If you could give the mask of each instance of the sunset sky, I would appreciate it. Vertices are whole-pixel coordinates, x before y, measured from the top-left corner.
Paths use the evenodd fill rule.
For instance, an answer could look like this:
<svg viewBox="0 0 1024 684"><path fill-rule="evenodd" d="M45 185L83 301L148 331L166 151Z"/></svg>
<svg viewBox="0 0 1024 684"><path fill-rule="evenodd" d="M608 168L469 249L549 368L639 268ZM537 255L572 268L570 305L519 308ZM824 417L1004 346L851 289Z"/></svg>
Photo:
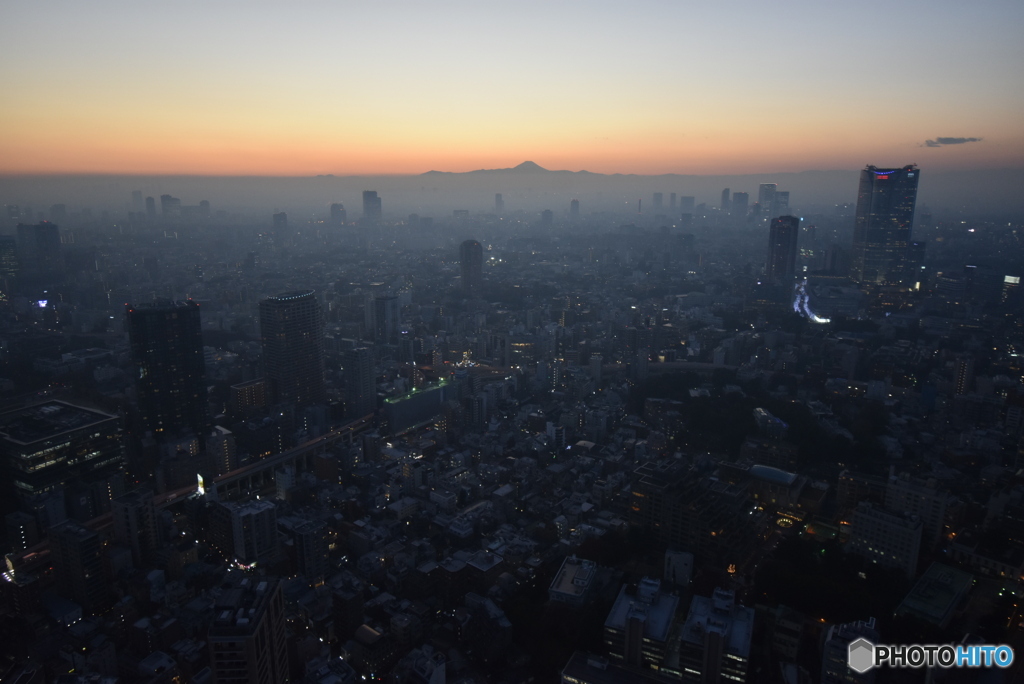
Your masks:
<svg viewBox="0 0 1024 684"><path fill-rule="evenodd" d="M1024 3L1019 0L811 2L451 2L73 2L0 0L0 89L0 173L117 173L279 175L414 173L514 166L527 158L548 168L630 173L736 173L858 168L865 164L918 163L935 169L1023 167L1024 158Z"/></svg>

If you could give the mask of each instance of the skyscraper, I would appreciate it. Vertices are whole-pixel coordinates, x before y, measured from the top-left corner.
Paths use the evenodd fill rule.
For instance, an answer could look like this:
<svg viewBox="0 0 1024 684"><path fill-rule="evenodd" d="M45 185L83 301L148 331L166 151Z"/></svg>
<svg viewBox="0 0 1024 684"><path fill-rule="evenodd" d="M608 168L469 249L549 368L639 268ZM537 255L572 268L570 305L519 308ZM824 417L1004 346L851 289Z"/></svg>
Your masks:
<svg viewBox="0 0 1024 684"><path fill-rule="evenodd" d="M164 215L173 216L177 216L181 214L181 200L168 194L165 194L160 196L161 212Z"/></svg>
<svg viewBox="0 0 1024 684"><path fill-rule="evenodd" d="M262 300L259 305L264 374L272 403L289 403L302 407L325 402L323 319L321 308L312 289L285 293Z"/></svg>
<svg viewBox="0 0 1024 684"><path fill-rule="evenodd" d="M501 214L504 210L504 204L503 197L501 193L495 193L495 209L496 213Z"/></svg>
<svg viewBox="0 0 1024 684"><path fill-rule="evenodd" d="M329 208L330 214L330 221L333 226L343 226L347 221L347 213L342 203L331 203Z"/></svg>
<svg viewBox="0 0 1024 684"><path fill-rule="evenodd" d="M368 224L376 224L380 222L382 218L382 201L376 191L371 191L367 190L362 192L363 212L363 220Z"/></svg>
<svg viewBox="0 0 1024 684"><path fill-rule="evenodd" d="M663 192L654 192L653 195L653 206L655 210L659 210L663 208Z"/></svg>
<svg viewBox="0 0 1024 684"><path fill-rule="evenodd" d="M373 307L373 335L376 342L390 344L396 342L400 320L400 303L398 297L389 295L375 297L372 303Z"/></svg>
<svg viewBox="0 0 1024 684"><path fill-rule="evenodd" d="M722 211L726 212L730 211L731 207L730 198L730 188L725 188L721 194L721 199L720 206Z"/></svg>
<svg viewBox="0 0 1024 684"><path fill-rule="evenodd" d="M771 212L774 207L777 188L777 184L773 183L763 183L759 185L758 202L760 214L760 218L765 219L772 218Z"/></svg>
<svg viewBox="0 0 1024 684"><path fill-rule="evenodd" d="M911 236L919 177L919 170L914 164L902 168L886 170L869 165L861 173L855 219L851 276L859 283L881 284L898 282L901 278Z"/></svg>
<svg viewBox="0 0 1024 684"><path fill-rule="evenodd" d="M346 413L349 418L356 418L361 417L373 412L376 407L376 395L373 353L372 349L362 347L348 350L344 354L342 362L346 387L345 391L346 407Z"/></svg>
<svg viewBox="0 0 1024 684"><path fill-rule="evenodd" d="M207 390L199 305L193 301L159 300L136 306L126 305L126 316L133 357L137 370L138 402L143 428L158 435L189 429L197 436L205 432L207 421Z"/></svg>
<svg viewBox="0 0 1024 684"><path fill-rule="evenodd" d="M745 192L738 192L733 193L731 205L731 215L737 220L742 220L746 219L748 212L749 195Z"/></svg>
<svg viewBox="0 0 1024 684"><path fill-rule="evenodd" d="M145 202L146 212L147 216L151 218L156 216L156 202L155 198L151 197L146 197Z"/></svg>
<svg viewBox="0 0 1024 684"><path fill-rule="evenodd" d="M210 663L215 684L273 684L289 681L285 612L280 581L273 578L252 578L242 573L230 573L223 585L223 590L216 598L213 608L214 618L207 635L210 651Z"/></svg>
<svg viewBox="0 0 1024 684"><path fill-rule="evenodd" d="M578 199L572 199L570 203L570 219L574 221L579 219L580 212L580 204Z"/></svg>
<svg viewBox="0 0 1024 684"><path fill-rule="evenodd" d="M482 282L482 274L483 252L481 244L475 240L466 240L460 246L461 283L464 291L469 292L477 292Z"/></svg>
<svg viewBox="0 0 1024 684"><path fill-rule="evenodd" d="M771 220L766 268L766 276L768 281L777 284L789 284L796 275L796 263L799 229L799 218L791 216L782 216Z"/></svg>
<svg viewBox="0 0 1024 684"><path fill-rule="evenodd" d="M99 613L110 600L103 541L98 533L71 522L66 522L51 529L49 534L51 555L58 593L78 603L86 614Z"/></svg>
<svg viewBox="0 0 1024 684"><path fill-rule="evenodd" d="M22 268L41 275L49 274L60 270L61 264L61 244L60 231L58 225L54 223L44 221L34 225L18 224L17 229L17 243L20 263Z"/></svg>
<svg viewBox="0 0 1024 684"><path fill-rule="evenodd" d="M287 232L289 227L287 213L283 212L278 212L273 214L273 229L275 233L282 234Z"/></svg>

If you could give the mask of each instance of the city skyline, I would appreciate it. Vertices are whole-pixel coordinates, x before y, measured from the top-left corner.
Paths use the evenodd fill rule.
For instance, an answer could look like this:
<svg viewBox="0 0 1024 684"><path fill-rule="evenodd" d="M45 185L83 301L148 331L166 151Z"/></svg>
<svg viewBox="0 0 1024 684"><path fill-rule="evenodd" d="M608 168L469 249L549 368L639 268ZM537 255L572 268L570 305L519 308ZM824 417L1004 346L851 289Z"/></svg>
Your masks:
<svg viewBox="0 0 1024 684"><path fill-rule="evenodd" d="M302 12L266 4L204 8L202 21L188 21L190 9L106 2L85 7L53 6L46 2L6 8L5 23L18 28L0 50L0 80L13 95L0 106L0 173L129 173L230 175L413 174L435 169L457 171L508 166L510 160L532 159L544 167L612 173L736 173L860 167L870 160L912 161L932 169L1016 168L1024 165L1022 51L1014 32L1024 17L1019 4L992 0L971 5L903 3L864 8L860 22L850 22L844 7L795 2L784 12L764 13L756 3L726 8L647 2L628 13L613 3L549 6L447 3L431 8L401 3L386 15L371 7L305 6ZM769 49L779 35L788 38L786 51ZM39 36L51 36L46 52L33 48ZM345 30L362 24L379 26L374 32Z"/></svg>

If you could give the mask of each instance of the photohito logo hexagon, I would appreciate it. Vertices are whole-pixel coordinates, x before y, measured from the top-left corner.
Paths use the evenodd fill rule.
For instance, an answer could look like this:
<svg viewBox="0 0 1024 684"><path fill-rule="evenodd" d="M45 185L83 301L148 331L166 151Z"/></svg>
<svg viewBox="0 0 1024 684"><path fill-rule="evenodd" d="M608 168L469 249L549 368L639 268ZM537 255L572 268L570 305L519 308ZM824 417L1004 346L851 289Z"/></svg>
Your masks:
<svg viewBox="0 0 1024 684"><path fill-rule="evenodd" d="M874 644L863 638L859 638L848 645L848 667L859 674L861 674L872 668L874 664Z"/></svg>

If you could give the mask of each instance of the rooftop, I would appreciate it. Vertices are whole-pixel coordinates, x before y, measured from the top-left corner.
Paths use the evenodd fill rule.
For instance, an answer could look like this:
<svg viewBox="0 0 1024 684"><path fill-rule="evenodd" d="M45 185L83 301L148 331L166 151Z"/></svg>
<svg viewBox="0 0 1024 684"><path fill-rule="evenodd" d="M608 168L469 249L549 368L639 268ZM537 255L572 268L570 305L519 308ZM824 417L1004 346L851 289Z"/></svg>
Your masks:
<svg viewBox="0 0 1024 684"><path fill-rule="evenodd" d="M645 622L644 637L658 641L666 641L679 601L680 597L660 591L660 581L644 578L635 589L635 593L631 592L629 585L624 585L605 622L605 627L618 630L624 630L628 620L634 617L641 618Z"/></svg>
<svg viewBox="0 0 1024 684"><path fill-rule="evenodd" d="M682 634L682 640L699 645L703 648L705 632L718 632L723 638L726 652L745 657L749 656L754 619L754 610L735 603L734 592L718 588L714 592L712 597L694 596Z"/></svg>
<svg viewBox="0 0 1024 684"><path fill-rule="evenodd" d="M116 420L116 416L55 400L8 412L0 415L0 434L8 441L25 445L57 437L63 434L108 421Z"/></svg>
<svg viewBox="0 0 1024 684"><path fill-rule="evenodd" d="M973 574L935 562L933 562L907 595L896 610L896 614L910 614L940 625L946 622L961 600L971 588L973 581Z"/></svg>

